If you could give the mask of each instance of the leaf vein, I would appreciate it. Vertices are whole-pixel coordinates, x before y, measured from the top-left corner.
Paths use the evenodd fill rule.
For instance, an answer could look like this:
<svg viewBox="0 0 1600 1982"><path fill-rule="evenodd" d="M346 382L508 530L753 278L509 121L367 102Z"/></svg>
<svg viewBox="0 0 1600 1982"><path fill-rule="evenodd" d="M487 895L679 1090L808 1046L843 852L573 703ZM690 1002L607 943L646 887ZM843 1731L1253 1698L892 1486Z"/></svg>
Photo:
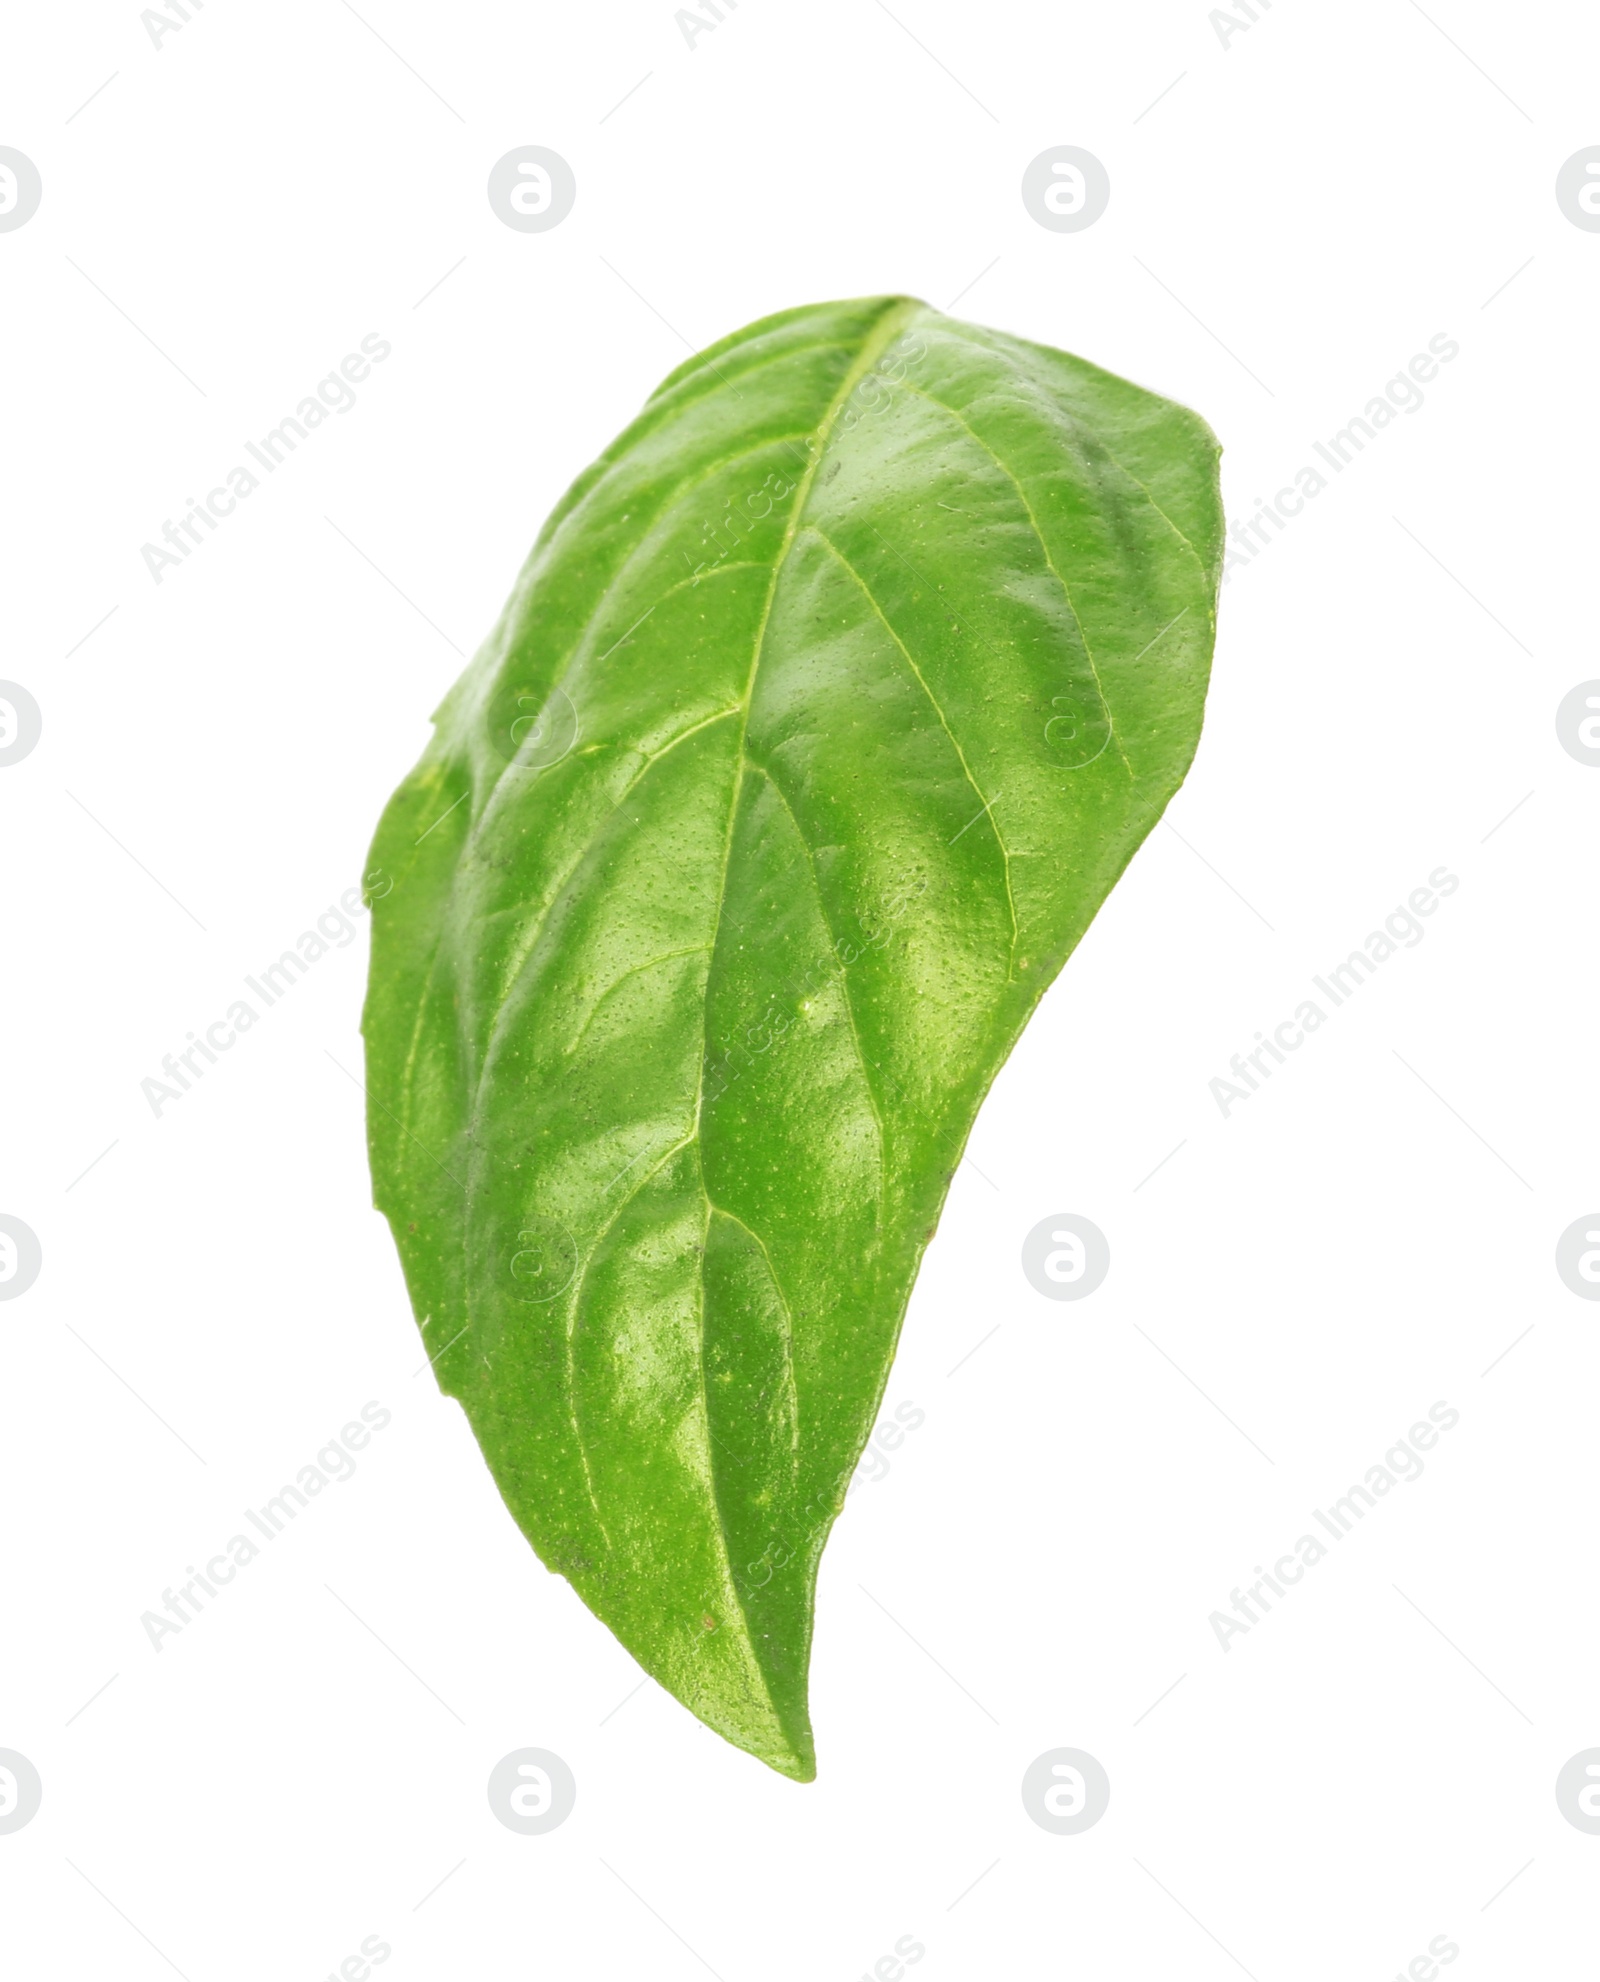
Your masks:
<svg viewBox="0 0 1600 1982"><path fill-rule="evenodd" d="M505 985L487 1041L473 1100L472 1116L476 1118L488 1069L504 1024L507 1007L556 906L560 902L600 836L624 804L628 801L651 770L688 738L740 712L739 705L732 705L680 731L657 751L645 757L642 764L592 830L553 887L543 909L508 958Z"/></svg>
<svg viewBox="0 0 1600 1982"><path fill-rule="evenodd" d="M905 381L905 389L939 409L971 436L980 449L992 460L1014 489L1037 539L1047 567L1059 584L1078 631L1102 705L1106 710L1108 729L1131 779L1135 775L1121 743L1115 720L1088 637L1065 576L1056 565L1037 517L1019 478L993 447L955 408L923 389Z"/></svg>
<svg viewBox="0 0 1600 1982"><path fill-rule="evenodd" d="M837 955L838 938L833 928L823 893L814 849L808 840L791 801L768 765L747 751L749 762L768 782L789 815L804 853L821 920L830 940L830 952L835 961L842 999L854 1049L861 1071L862 1083L877 1132L879 1167L879 1203L886 1208L888 1200L887 1167L887 1133L858 1026L845 967Z"/></svg>
<svg viewBox="0 0 1600 1982"><path fill-rule="evenodd" d="M799 1403L795 1369L795 1334L792 1308L765 1240L748 1223L726 1207L712 1201L708 1190L705 1196L713 1214L722 1216L745 1232L761 1252L781 1308L784 1324L785 1382L790 1407L791 1447L797 1467L799 1446Z"/></svg>
<svg viewBox="0 0 1600 1982"><path fill-rule="evenodd" d="M850 339L830 338L810 341L774 352L737 371L725 374L708 361L706 367L715 376L715 383L682 401L669 401L671 392L702 374L686 369L668 385L659 388L644 405L643 414L655 409L667 410L676 415L712 396L719 387L733 385L800 354L850 348Z"/></svg>
<svg viewBox="0 0 1600 1982"><path fill-rule="evenodd" d="M1014 961L1020 934L1011 878L1010 855L993 812L995 800L986 798L971 770L962 747L933 691L908 647L892 624L861 571L828 535L814 524L809 528L853 578L914 675L954 750L969 786L978 798L1001 855L1012 934L1010 961Z"/></svg>
<svg viewBox="0 0 1600 1982"><path fill-rule="evenodd" d="M1122 474L1139 489L1155 512L1184 546L1199 569L1203 584L1209 582L1205 564L1198 549L1190 538L1162 506L1148 486L1132 471L1099 435L1091 436L1093 442ZM1048 384L1034 368L1033 354L1024 347L1019 351L1011 343L1004 349L978 326L967 326L988 349L1015 364L1031 386L1056 409L1061 404L1050 392ZM1078 414L1069 411L1067 417L1075 432L1082 436L1085 430Z"/></svg>
<svg viewBox="0 0 1600 1982"><path fill-rule="evenodd" d="M622 985L631 979L663 964L686 956L709 952L710 945L700 944L677 949L629 967L601 991L590 1006L577 1033L565 1050L565 1056L570 1059L577 1051L601 1007Z"/></svg>
<svg viewBox="0 0 1600 1982"><path fill-rule="evenodd" d="M589 1271L605 1239L628 1207L669 1161L693 1140L692 1132L667 1149L641 1178L629 1188L595 1235L577 1276L568 1310L564 1349L564 1387L567 1413L592 1508L609 1548L610 1539L594 1488L586 1441L578 1416L575 1362L575 1344L577 1320Z"/></svg>

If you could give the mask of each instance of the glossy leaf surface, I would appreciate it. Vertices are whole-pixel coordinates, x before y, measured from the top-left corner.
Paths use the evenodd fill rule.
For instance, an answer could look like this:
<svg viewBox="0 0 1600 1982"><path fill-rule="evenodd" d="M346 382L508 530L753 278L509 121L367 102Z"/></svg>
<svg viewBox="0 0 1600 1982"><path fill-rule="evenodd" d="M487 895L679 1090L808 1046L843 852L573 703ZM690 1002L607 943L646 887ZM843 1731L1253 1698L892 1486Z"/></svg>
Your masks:
<svg viewBox="0 0 1600 1982"><path fill-rule="evenodd" d="M715 1730L792 1777L815 1774L806 1687L818 1560L879 1405L907 1299L979 1103L1033 1008L1184 775L1200 734L1221 544L1215 441L1198 417L1076 359L888 298L803 308L753 325L681 367L555 509L492 636L436 716L434 740L387 808L372 852L373 960L366 1019L372 1169L440 1385L463 1403L507 1505L547 1566L566 1576L645 1668Z"/></svg>

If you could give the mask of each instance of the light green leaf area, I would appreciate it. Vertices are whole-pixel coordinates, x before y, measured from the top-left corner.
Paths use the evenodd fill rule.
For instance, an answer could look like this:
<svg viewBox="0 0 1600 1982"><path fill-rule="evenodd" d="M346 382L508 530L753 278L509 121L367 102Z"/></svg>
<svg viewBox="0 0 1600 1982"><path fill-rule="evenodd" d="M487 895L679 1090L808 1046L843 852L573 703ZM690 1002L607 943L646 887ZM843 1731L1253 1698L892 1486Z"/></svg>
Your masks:
<svg viewBox="0 0 1600 1982"><path fill-rule="evenodd" d="M434 740L386 809L372 852L373 956L366 1019L371 1166L439 1382L465 1409L507 1506L545 1564L563 1574L648 1672L725 1738L801 1781L815 1775L807 1682L818 1561L878 1408L912 1285L979 1104L1033 1009L1183 777L1200 735L1222 541L1215 439L1198 417L1074 357L946 318L912 299L880 298L797 309L752 325L680 367L555 509L492 635L436 716Z"/></svg>

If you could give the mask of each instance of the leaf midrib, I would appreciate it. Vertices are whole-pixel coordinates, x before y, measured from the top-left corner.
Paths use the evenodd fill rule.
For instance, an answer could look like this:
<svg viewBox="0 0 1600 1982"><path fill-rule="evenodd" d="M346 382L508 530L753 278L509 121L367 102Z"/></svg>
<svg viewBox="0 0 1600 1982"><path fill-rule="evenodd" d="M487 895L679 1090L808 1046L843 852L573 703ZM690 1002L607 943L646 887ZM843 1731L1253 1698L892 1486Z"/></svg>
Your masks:
<svg viewBox="0 0 1600 1982"><path fill-rule="evenodd" d="M773 568L771 581L753 646L752 661L745 688L720 879L710 937L711 959L706 978L700 1071L691 1139L700 1146L703 1133L706 1064L711 1050L709 1027L717 945L726 906L729 865L744 781L749 718L775 598L831 434L845 403L911 314L925 307L912 298L892 304L866 339L817 426L811 459L800 481ZM709 1499L745 1639L778 1726L784 1723L738 1583L732 1572L732 1538L721 1501L710 1435L710 1406L706 1383L705 1330L705 1259L713 1208L702 1161L699 1167L705 1210L701 1244L698 1364L702 1413L706 1427ZM769 1272L785 1312L793 1312L789 1296L768 1253ZM795 1442L800 1439L798 1394L795 1406Z"/></svg>
<svg viewBox="0 0 1600 1982"><path fill-rule="evenodd" d="M742 700L741 725L736 747L736 768L726 830L722 867L711 934L713 962L707 978L706 1021L693 1134L698 1140L703 1118L706 1061L710 1054L709 1015L716 946L726 905L728 871L745 770L749 717L779 582L802 525L802 519L834 426L848 399L910 315L926 306L909 297L891 305L862 345L816 428L812 457L798 484L795 499L772 569L772 576L753 646L752 661Z"/></svg>

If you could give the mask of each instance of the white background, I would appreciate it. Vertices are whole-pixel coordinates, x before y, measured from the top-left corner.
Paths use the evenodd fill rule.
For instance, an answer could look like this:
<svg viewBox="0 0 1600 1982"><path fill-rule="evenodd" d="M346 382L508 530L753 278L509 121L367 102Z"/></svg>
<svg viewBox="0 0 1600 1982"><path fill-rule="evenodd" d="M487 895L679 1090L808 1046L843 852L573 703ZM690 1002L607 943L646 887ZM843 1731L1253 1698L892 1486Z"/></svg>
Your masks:
<svg viewBox="0 0 1600 1982"><path fill-rule="evenodd" d="M41 1771L42 1812L0 1843L0 1929L8 1974L316 1982L377 1933L392 1977L857 1978L911 1934L923 1977L1389 1978L1447 1934L1461 1979L1589 1972L1599 1841L1563 1821L1552 1788L1566 1758L1597 1743L1594 1418L1600 1317L1554 1271L1556 1237L1595 1206L1594 823L1600 776L1559 749L1555 705L1599 669L1592 609L1596 236L1557 210L1555 172L1597 129L1593 16L1447 0L1350 10L1282 0L1223 45L1201 2L1087 9L748 0L689 48L666 0L590 8L213 0L155 48L134 4L18 11L0 89L0 138L38 163L44 204L0 245L4 346L5 666L44 709L41 746L0 775L9 942L1 1207L41 1235L44 1272L0 1317L0 1739ZM1222 438L1229 515L1246 517L1441 331L1461 355L1224 593L1206 733L1192 775L1043 1006L983 1111L912 1305L888 1394L926 1419L850 1502L824 1559L813 1682L820 1779L800 1788L724 1744L654 1686L513 1529L460 1414L427 1376L387 1231L370 1206L357 1085L365 933L329 957L159 1120L139 1086L360 877L369 833L555 498L686 352L788 304L898 289L1094 360L1202 411ZM202 1618L153 1652L139 1619L372 1398L394 1422ZM158 587L139 551L374 330L394 346L359 395ZM1460 890L1267 1086L1224 1120L1207 1086L1441 863ZM1441 1398L1461 1423L1269 1617L1223 1652L1207 1620ZM1023 1235L1059 1210L1093 1218L1113 1248L1107 1283L1080 1305L1045 1302L1021 1275ZM576 1813L548 1837L514 1836L488 1810L489 1768L528 1744L559 1752L578 1778ZM489 166L529 142L571 160L578 204L552 233L515 234L487 206ZM1047 233L1019 199L1027 161L1065 143L1106 161L1112 204L1086 233ZM1089 1749L1112 1779L1108 1816L1077 1838L1029 1822L1021 1773L1052 1746Z"/></svg>

